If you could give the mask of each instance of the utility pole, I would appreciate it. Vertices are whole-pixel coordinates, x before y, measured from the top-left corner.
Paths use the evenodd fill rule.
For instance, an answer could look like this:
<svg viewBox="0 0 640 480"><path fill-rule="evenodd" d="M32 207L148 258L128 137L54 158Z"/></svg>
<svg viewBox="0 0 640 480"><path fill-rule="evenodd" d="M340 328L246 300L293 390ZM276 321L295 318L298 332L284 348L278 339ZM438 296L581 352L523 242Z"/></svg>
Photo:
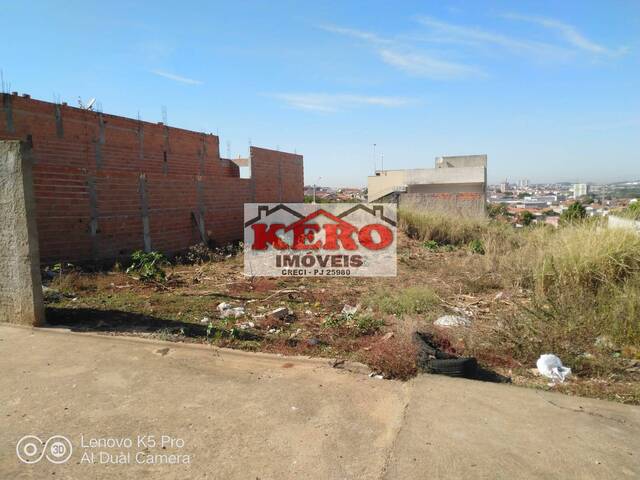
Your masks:
<svg viewBox="0 0 640 480"><path fill-rule="evenodd" d="M373 146L373 154L374 172L374 176L376 173L376 143L374 143Z"/></svg>
<svg viewBox="0 0 640 480"><path fill-rule="evenodd" d="M313 189L313 202L311 203L315 204L316 202L316 187L317 182L319 182L322 178L323 177L318 177L318 178L314 184Z"/></svg>

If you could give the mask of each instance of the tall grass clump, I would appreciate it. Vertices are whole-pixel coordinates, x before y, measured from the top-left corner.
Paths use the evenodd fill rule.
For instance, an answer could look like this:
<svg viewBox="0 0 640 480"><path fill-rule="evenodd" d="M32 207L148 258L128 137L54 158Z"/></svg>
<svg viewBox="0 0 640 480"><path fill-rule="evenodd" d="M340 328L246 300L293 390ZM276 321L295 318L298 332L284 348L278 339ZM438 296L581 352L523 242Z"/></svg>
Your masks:
<svg viewBox="0 0 640 480"><path fill-rule="evenodd" d="M433 241L440 245L453 245L457 246L466 245L473 240L479 239L487 229L488 220L483 218L476 218L433 212L421 212L402 208L399 212L399 227L411 238L424 242Z"/></svg>
<svg viewBox="0 0 640 480"><path fill-rule="evenodd" d="M520 314L504 320L503 339L516 356L529 362L544 351L551 351L575 359L585 352L593 350L596 338L605 334L618 345L640 345L640 235L632 231L605 229L592 222L570 224L557 230L539 229L526 232L526 242L509 256L509 261L502 265L501 273L510 277L514 284L530 291L530 302L523 305Z"/></svg>
<svg viewBox="0 0 640 480"><path fill-rule="evenodd" d="M586 224L569 226L559 230L556 235L549 236L547 245L541 250L533 265L533 281L537 293L548 296L562 289L578 290L586 295L594 295L604 288L620 285L626 280L640 273L640 236L633 231L601 228L595 225Z"/></svg>

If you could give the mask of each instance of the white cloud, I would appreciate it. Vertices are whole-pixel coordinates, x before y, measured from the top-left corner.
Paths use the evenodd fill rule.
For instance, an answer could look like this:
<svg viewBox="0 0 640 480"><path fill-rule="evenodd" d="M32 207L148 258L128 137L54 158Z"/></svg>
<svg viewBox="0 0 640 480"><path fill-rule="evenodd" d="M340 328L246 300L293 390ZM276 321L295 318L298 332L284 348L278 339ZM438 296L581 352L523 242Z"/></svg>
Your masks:
<svg viewBox="0 0 640 480"><path fill-rule="evenodd" d="M320 25L319 28L328 32L329 32L352 37L370 43L384 45L392 44L394 40L382 37L374 33L350 28L341 27L333 25Z"/></svg>
<svg viewBox="0 0 640 480"><path fill-rule="evenodd" d="M574 47L594 54L605 55L618 55L625 52L627 48L610 49L589 39L585 36L574 26L555 19L543 17L517 14L506 14L502 17L512 20L517 20L532 23L546 28L555 32L568 43Z"/></svg>
<svg viewBox="0 0 640 480"><path fill-rule="evenodd" d="M152 70L151 73L174 81L186 84L195 85L200 85L204 82L197 80L167 72L159 70Z"/></svg>
<svg viewBox="0 0 640 480"><path fill-rule="evenodd" d="M400 97L378 96L367 96L351 94L302 93L280 93L271 95L273 97L283 101L288 105L294 108L305 110L321 112L334 112L348 108L367 106L375 106L391 108L395 108L405 106L415 102L415 100Z"/></svg>
<svg viewBox="0 0 640 480"><path fill-rule="evenodd" d="M422 39L435 42L463 44L475 47L480 47L488 44L498 46L517 54L530 55L541 57L564 57L569 53L565 49L546 43L520 39L474 27L470 27L448 23L431 17L419 16L417 21L431 30L431 36Z"/></svg>
<svg viewBox="0 0 640 480"><path fill-rule="evenodd" d="M411 53L402 53L394 50L386 49L382 49L378 52L384 62L408 73L412 75L436 79L444 79L485 76L484 72L475 67L453 62L442 60L425 54Z"/></svg>
<svg viewBox="0 0 640 480"><path fill-rule="evenodd" d="M483 72L476 67L441 59L425 53L414 52L413 49L393 39L382 37L374 33L370 32L335 26L323 26L319 27L326 31L359 39L371 45L383 62L407 73L412 75L436 79L462 78L472 76L484 76Z"/></svg>

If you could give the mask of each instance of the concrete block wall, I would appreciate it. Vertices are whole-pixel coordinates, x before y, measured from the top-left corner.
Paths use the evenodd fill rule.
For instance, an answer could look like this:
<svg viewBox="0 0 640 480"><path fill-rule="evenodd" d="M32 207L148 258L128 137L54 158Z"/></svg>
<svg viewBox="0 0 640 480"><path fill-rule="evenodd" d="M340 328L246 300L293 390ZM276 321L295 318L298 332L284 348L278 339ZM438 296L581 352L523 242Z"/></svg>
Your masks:
<svg viewBox="0 0 640 480"><path fill-rule="evenodd" d="M473 167L487 167L487 157L486 153L481 155L470 155L448 156L435 157L435 168L450 168Z"/></svg>
<svg viewBox="0 0 640 480"><path fill-rule="evenodd" d="M128 256L133 250L145 248L172 254L200 241L203 235L214 244L222 244L242 238L243 204L247 202L303 202L303 156L251 147L251 179L240 178L239 167L230 160L220 158L217 136L32 99L14 94L2 94L0 118L0 139L28 140L32 145L34 164L34 189L42 262L49 263L63 261L93 261Z"/></svg>
<svg viewBox="0 0 640 480"><path fill-rule="evenodd" d="M445 213L463 217L482 217L486 215L485 211L486 205L484 193L466 192L453 193L443 192L441 193L400 193L398 199L398 204L399 208Z"/></svg>
<svg viewBox="0 0 640 480"><path fill-rule="evenodd" d="M27 145L17 141L0 141L0 322L5 322L32 325L41 325L44 321L44 315L38 246L38 237L35 219L35 209L32 185L31 159Z"/></svg>

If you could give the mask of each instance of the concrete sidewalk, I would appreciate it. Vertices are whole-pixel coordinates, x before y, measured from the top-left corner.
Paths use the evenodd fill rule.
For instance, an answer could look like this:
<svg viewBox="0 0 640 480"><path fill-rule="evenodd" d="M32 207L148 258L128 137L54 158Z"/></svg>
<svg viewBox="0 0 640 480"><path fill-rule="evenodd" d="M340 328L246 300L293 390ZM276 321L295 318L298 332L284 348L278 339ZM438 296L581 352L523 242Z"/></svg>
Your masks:
<svg viewBox="0 0 640 480"><path fill-rule="evenodd" d="M180 478L299 479L386 478L390 479L493 478L637 478L640 474L640 408L507 386L425 375L406 383L379 380L329 367L325 361L216 351L209 347L4 326L0 327L0 478ZM67 463L53 464L45 456L35 464L23 464L16 455L16 445L24 435L36 435L47 447L32 439L21 442L19 450L27 460L37 460L43 450L53 461L67 456L50 437L58 434L68 438L74 449Z"/></svg>

